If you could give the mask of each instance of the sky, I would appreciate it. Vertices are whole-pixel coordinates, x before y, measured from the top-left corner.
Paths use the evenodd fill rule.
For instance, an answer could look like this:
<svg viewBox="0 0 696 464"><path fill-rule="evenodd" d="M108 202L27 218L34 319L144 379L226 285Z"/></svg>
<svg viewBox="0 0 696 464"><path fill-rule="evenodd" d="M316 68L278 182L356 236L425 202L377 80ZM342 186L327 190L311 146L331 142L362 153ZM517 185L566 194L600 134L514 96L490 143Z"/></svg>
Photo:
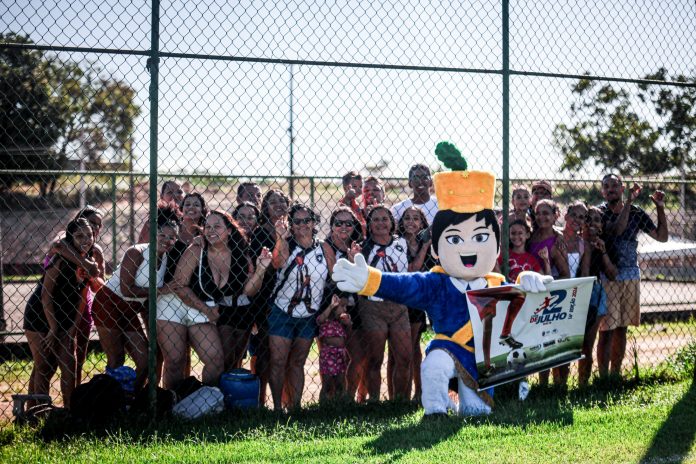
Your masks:
<svg viewBox="0 0 696 464"><path fill-rule="evenodd" d="M306 1L268 2L202 0L161 2L160 45L162 52L368 64L497 70L502 69L501 7L498 1ZM502 76L489 74L295 65L293 71L294 173L300 175L339 176L351 169L362 170L383 160L388 164L384 176L403 176L416 161L438 167L433 151L438 140L451 140L461 148L471 167L502 173ZM163 57L160 68L159 103L159 171L164 172L193 172L244 176L289 174L290 74L289 65ZM696 73L696 5L692 0L620 2L605 1L510 1L510 66L513 70L639 78L664 66L672 74ZM25 34L41 45L147 50L150 43L150 10L125 0L4 1L0 7L0 31ZM561 156L551 142L554 125L569 121L572 79L512 76L510 80L510 173L512 177L597 179L600 171L591 165L579 172L560 173ZM149 75L145 69L145 57L87 53L61 53L60 57L93 65L104 75L127 81L136 91L142 111L135 136L136 170L149 170Z"/></svg>

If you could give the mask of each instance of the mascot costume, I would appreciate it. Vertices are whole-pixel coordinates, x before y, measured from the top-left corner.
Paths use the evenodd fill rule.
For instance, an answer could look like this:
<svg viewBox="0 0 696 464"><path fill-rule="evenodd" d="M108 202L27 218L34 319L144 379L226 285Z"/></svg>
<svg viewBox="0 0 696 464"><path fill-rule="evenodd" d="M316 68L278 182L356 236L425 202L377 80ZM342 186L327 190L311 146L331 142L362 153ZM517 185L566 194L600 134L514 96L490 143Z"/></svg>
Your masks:
<svg viewBox="0 0 696 464"><path fill-rule="evenodd" d="M436 173L433 180L440 210L435 216L432 226L432 253L441 262L428 273L383 273L367 265L363 255L356 255L354 264L341 258L334 267L333 278L340 290L358 293L365 296L375 296L425 311L430 318L436 335L426 348L426 356L421 366L422 388L422 402L426 416L446 414L455 407L448 395L449 380L457 377L459 398L458 415L487 415L493 406L492 389L478 392L478 375L474 352L474 338L468 308L471 303L467 297L467 291L504 284L504 276L492 272L498 256L500 244L500 229L494 209L495 179L493 173L467 170L467 164L456 147L448 142L439 142L435 152L444 165L455 171ZM524 272L517 278L524 291L545 291L545 286L552 278L532 272Z"/></svg>

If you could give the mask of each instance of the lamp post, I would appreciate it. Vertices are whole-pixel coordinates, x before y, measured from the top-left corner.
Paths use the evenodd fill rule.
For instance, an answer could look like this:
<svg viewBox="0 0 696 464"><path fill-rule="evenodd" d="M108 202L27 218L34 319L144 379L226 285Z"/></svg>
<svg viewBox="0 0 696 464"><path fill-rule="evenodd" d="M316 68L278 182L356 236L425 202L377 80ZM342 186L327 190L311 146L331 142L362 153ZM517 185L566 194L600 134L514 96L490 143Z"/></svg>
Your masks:
<svg viewBox="0 0 696 464"><path fill-rule="evenodd" d="M290 68L290 73L289 90L290 88L289 111L290 125L288 130L289 136L289 167L290 171L289 190L289 196L291 200L294 199L294 130L293 126L294 120L293 103L294 105L293 96L293 84L294 80L293 75L293 66L291 63Z"/></svg>

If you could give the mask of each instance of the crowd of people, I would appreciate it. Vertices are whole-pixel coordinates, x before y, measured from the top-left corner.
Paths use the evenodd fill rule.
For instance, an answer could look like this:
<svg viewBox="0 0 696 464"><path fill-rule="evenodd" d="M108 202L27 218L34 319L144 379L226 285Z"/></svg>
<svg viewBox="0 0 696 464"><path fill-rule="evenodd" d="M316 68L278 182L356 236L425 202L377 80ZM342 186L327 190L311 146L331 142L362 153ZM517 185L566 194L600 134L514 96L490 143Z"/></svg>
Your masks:
<svg viewBox="0 0 696 464"><path fill-rule="evenodd" d="M253 181L239 184L233 211L209 210L203 196L170 180L162 186L157 214L156 276L150 278L149 223L141 231L138 243L129 248L111 276L106 280L99 236L104 213L90 206L79 212L53 244L44 262L44 276L26 304L24 327L34 361L28 393L46 393L58 367L64 405L69 408L71 392L79 385L91 324L95 325L110 370L121 367L129 355L136 369L136 387L143 387L148 376L146 327L150 279L157 287L158 380L164 388L174 388L191 374L191 348L203 364L201 382L214 386L222 373L241 366L246 356L260 380L260 402L264 405L268 388L275 410L300 406L305 380L305 366L314 340L318 341L321 401L344 396L360 402L380 399L385 351L387 356L386 382L388 399L420 399L421 337L428 325L424 312L375 297L365 297L339 291L330 277L336 260L362 253L369 265L385 272L405 273L427 270L438 264L431 251L430 225L438 208L429 167L418 163L409 169L410 198L387 207L382 180L350 171L342 177L343 196L331 212L327 237L318 237L320 217L310 206L291 202L283 191L272 189L264 192ZM512 283L520 272L531 270L560 279L595 275L583 351L585 358L579 363L579 384L584 385L590 381L596 337L599 375L620 374L626 343L627 327L640 322L637 234L643 231L658 241L668 240L663 191L651 194L657 213L657 226L644 210L632 204L642 189L634 184L627 193L620 177L610 173L600 181L604 203L596 207L576 200L562 213L554 200L553 184L544 180L513 187L510 210L508 263L497 262ZM569 366L553 369L553 382L562 386L568 382ZM505 342L512 347L518 342L508 333ZM549 372L540 374L540 384L549 382Z"/></svg>

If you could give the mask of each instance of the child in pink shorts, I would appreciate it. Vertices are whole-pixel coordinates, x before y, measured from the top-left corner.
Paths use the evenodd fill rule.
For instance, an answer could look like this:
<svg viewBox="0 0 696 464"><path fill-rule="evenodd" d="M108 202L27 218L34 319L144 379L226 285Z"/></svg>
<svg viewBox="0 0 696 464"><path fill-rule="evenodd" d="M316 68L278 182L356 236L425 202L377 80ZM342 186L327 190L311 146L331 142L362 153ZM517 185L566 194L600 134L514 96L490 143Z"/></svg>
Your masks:
<svg viewBox="0 0 696 464"><path fill-rule="evenodd" d="M320 362L320 373L322 381L322 386L320 396L320 401L330 400L343 393L348 362L348 353L346 347L346 341L352 322L350 317L346 310L347 300L334 295L330 304L325 311L316 318L319 326L319 337L318 335Z"/></svg>

